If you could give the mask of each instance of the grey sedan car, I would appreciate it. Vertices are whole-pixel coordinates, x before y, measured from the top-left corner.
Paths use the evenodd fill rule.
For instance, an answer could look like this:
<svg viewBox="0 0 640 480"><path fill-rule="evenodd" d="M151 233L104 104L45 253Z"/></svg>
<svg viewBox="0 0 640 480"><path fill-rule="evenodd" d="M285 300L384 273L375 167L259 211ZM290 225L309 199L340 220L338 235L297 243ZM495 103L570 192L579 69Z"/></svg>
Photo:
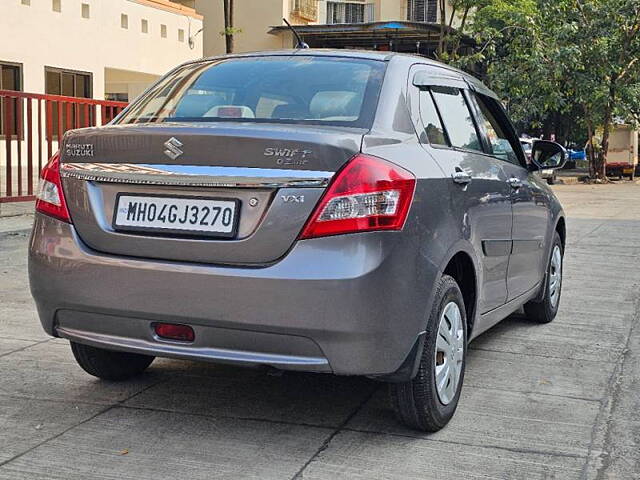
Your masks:
<svg viewBox="0 0 640 480"><path fill-rule="evenodd" d="M561 167L565 155L556 143L537 141L528 166L517 135L495 94L471 76L425 58L376 52L294 50L210 58L181 65L162 78L107 126L66 132L59 151L42 171L29 257L31 289L46 333L69 340L74 355L83 370L102 379L121 380L143 372L156 356L368 377L389 383L392 403L401 422L427 432L441 429L453 415L462 389L468 342L522 306L533 322L551 322L558 311L566 230L562 207L534 170Z"/></svg>

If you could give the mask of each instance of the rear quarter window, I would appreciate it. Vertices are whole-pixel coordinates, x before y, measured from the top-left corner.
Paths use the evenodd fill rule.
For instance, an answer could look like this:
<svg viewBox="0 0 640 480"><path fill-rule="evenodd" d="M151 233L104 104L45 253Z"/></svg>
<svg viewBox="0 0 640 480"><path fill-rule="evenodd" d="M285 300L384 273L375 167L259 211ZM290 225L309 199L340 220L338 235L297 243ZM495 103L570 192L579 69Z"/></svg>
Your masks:
<svg viewBox="0 0 640 480"><path fill-rule="evenodd" d="M465 99L460 89L447 87L432 87L432 93L440 113L450 141L452 146L458 148L482 152L483 150L473 118Z"/></svg>

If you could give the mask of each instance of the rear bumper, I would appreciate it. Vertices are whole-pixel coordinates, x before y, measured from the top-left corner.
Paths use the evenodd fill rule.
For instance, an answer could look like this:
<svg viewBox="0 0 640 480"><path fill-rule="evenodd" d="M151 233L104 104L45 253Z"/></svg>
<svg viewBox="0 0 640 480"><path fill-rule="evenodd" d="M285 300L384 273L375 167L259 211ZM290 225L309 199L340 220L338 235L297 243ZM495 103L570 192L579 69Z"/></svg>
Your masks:
<svg viewBox="0 0 640 480"><path fill-rule="evenodd" d="M37 213L30 245L29 268L31 288L43 326L49 334L96 346L159 356L250 364L266 364L281 368L359 375L388 375L400 369L423 330L432 295L431 288L438 273L436 267L423 254L418 257L412 253L401 231L340 236L301 241L278 263L264 268L221 267L204 264L159 261L104 254L88 249L70 225ZM164 341L155 337L150 323L159 321L190 324L196 332L196 340L191 344Z"/></svg>

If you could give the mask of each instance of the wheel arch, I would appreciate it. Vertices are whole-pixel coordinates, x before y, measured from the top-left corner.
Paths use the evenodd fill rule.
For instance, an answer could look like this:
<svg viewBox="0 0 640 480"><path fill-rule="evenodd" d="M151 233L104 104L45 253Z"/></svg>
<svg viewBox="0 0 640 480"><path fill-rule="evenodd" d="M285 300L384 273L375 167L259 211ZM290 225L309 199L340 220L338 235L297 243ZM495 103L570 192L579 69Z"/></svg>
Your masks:
<svg viewBox="0 0 640 480"><path fill-rule="evenodd" d="M444 256L435 279L439 279L444 274L449 275L456 280L461 290L465 304L465 311L467 319L467 339L469 339L474 325L478 308L479 284L479 269L474 257L471 245L463 240L455 244L448 253ZM424 329L418 336L402 365L394 373L369 377L377 380L394 383L408 381L416 376L426 337ZM429 292L430 298L428 304L430 309L434 301L435 289L432 285Z"/></svg>
<svg viewBox="0 0 640 480"><path fill-rule="evenodd" d="M467 319L467 335L469 339L475 323L475 316L477 311L478 299L478 277L476 265L468 251L464 250L458 250L449 257L441 273L451 276L456 282L461 290L465 305L465 311Z"/></svg>
<svg viewBox="0 0 640 480"><path fill-rule="evenodd" d="M564 216L559 216L556 222L555 230L559 235L561 239L563 250L565 249L566 245L566 222Z"/></svg>

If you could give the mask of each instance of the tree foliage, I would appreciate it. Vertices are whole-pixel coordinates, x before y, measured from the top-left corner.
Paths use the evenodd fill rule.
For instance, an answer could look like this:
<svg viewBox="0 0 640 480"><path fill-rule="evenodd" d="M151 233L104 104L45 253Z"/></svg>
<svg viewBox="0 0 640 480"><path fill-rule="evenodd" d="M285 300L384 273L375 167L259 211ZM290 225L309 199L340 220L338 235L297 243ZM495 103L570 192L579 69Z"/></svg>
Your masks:
<svg viewBox="0 0 640 480"><path fill-rule="evenodd" d="M604 159L608 151L609 133L615 120L640 122L640 0L456 0L454 16L463 12L473 21L459 22L459 31L454 35L446 35L439 55L442 60L479 73L489 85L503 97L510 113L521 128L540 129L545 133L555 132L559 140L588 141L593 175L604 176ZM455 36L471 35L478 45L471 55L460 55ZM595 138L598 130L602 132L596 143Z"/></svg>

